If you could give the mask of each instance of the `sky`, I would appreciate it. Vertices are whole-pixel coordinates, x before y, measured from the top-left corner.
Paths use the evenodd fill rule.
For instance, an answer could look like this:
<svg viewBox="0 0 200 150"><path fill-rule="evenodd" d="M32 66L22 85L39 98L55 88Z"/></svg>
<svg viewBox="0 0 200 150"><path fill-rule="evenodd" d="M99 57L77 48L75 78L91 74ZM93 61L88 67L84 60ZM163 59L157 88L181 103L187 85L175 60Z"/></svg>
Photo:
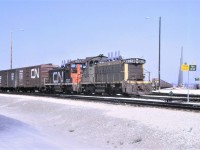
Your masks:
<svg viewBox="0 0 200 150"><path fill-rule="evenodd" d="M13 67L14 68L50 63L61 65L62 60L70 60L103 54L107 56L109 52L119 51L124 58L142 58L146 60L145 69L151 73L151 78L158 78L158 62L159 40L159 18L161 15L161 79L171 83L177 83L180 63L181 51L181 47L183 47L183 61L188 63L197 65L197 71L189 72L189 83L199 83L194 80L195 77L200 77L200 68L199 70L200 60L199 42L200 36L200 0L0 0L0 18L1 22L0 29L0 70L10 69L10 46L11 40L10 35L12 31ZM188 72L184 72L184 82L188 83Z"/></svg>

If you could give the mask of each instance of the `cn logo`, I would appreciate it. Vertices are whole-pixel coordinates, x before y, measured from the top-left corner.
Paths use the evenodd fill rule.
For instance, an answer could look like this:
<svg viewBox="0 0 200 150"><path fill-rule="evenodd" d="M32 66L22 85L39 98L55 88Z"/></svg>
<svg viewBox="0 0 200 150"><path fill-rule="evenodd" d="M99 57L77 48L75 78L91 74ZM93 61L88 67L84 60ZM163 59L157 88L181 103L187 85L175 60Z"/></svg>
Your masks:
<svg viewBox="0 0 200 150"><path fill-rule="evenodd" d="M35 68L31 69L31 77L32 79L39 78L39 68Z"/></svg>
<svg viewBox="0 0 200 150"><path fill-rule="evenodd" d="M62 83L63 81L63 72L53 72L53 83Z"/></svg>

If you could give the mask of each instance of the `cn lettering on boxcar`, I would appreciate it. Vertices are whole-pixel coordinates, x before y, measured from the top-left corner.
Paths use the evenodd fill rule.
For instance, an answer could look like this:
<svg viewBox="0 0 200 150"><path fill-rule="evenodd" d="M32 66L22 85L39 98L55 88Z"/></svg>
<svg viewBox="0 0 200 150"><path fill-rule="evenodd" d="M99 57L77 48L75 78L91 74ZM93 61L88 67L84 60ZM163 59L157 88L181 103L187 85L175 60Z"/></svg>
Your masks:
<svg viewBox="0 0 200 150"><path fill-rule="evenodd" d="M39 68L35 68L31 69L31 77L32 79L39 78Z"/></svg>

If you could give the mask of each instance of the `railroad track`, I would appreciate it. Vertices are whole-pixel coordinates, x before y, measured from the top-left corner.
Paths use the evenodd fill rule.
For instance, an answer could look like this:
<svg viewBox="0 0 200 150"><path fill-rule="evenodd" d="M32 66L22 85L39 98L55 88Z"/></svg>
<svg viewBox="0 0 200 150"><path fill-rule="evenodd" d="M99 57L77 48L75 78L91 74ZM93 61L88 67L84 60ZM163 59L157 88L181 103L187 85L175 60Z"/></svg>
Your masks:
<svg viewBox="0 0 200 150"><path fill-rule="evenodd" d="M200 100L199 103L195 102L196 103L188 103L184 101L179 99L179 100L171 98L168 102L166 98L159 98L156 96L154 97L153 95L137 97L117 97L103 96L99 96L75 95L57 94L56 94L34 93L4 93L7 94L26 95L33 96L52 97L54 97L64 99L78 100L91 101L99 101L113 103L127 104L134 105L146 106L161 107L178 109L193 110L200 110Z"/></svg>
<svg viewBox="0 0 200 150"><path fill-rule="evenodd" d="M200 103L189 103L177 101L169 101L157 99L145 99L138 97L137 99L136 97L134 98L114 97L110 97L94 96L85 96L75 95L67 96L69 95L64 95L61 97L72 99L76 99L94 101L101 101L108 102L121 103L130 104L139 105L152 106L173 108L180 109L196 110L200 110Z"/></svg>

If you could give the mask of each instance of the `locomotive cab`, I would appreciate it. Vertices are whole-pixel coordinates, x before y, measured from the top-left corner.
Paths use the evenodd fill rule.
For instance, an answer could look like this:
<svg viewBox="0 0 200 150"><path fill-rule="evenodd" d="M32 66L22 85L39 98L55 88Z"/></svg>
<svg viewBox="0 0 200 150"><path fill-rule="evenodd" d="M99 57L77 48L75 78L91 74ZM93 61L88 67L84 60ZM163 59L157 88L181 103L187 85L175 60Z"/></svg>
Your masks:
<svg viewBox="0 0 200 150"><path fill-rule="evenodd" d="M84 67L81 81L81 92L87 94L92 94L96 93L95 88L96 90L96 85L95 68L100 62L104 62L107 61L107 57L102 55L101 53L100 55L99 55L95 57L87 57L84 62L85 66L85 69Z"/></svg>
<svg viewBox="0 0 200 150"><path fill-rule="evenodd" d="M71 71L70 76L71 76L72 86L73 93L78 93L80 90L79 91L80 87L80 83L82 76L83 68L84 64L80 63L71 63L71 68L70 66Z"/></svg>

